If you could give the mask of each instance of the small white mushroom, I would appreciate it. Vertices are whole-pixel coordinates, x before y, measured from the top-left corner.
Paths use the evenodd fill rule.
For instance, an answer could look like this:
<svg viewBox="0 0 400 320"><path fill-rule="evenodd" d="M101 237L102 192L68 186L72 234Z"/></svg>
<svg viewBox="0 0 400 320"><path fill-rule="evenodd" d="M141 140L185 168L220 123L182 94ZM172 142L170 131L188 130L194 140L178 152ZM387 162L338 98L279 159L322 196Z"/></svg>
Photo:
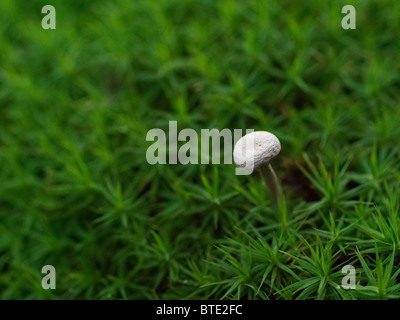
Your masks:
<svg viewBox="0 0 400 320"><path fill-rule="evenodd" d="M266 131L256 131L246 135L239 139L235 145L233 153L233 158L236 165L240 168L259 171L261 175L266 183L271 195L276 203L281 192L280 184L277 177L270 163L271 160L278 155L281 149L281 145L279 139L271 133Z"/></svg>

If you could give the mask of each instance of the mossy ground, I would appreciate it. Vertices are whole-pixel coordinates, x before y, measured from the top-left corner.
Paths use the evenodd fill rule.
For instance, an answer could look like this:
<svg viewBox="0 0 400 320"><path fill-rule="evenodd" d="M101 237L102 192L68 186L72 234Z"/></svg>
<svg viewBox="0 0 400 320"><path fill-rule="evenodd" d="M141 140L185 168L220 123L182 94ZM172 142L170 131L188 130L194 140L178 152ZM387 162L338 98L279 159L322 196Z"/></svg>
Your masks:
<svg viewBox="0 0 400 320"><path fill-rule="evenodd" d="M321 299L400 298L399 272L400 224L399 210L400 64L400 1L335 1L185 0L51 1L57 11L57 29L44 31L41 26L43 1L2 0L0 14L0 248L0 298L8 299ZM256 176L235 176L234 165L149 165L146 161L146 133L153 128L168 130L169 120L177 120L179 129L248 128L271 131L281 139L282 152L273 164L282 181L285 196L275 208L260 178ZM357 8L357 30L342 30L341 7L351 3ZM41 268L49 263L57 269L57 289L45 291L41 286ZM356 267L357 289L346 291L338 287L343 277L341 270L345 264Z"/></svg>

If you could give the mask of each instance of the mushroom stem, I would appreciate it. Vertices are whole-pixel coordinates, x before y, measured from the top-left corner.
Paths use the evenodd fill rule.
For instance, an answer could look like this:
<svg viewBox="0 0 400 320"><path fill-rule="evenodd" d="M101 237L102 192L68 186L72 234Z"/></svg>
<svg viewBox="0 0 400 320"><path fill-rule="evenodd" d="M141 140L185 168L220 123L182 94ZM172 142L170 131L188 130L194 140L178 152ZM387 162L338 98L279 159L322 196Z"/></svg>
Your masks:
<svg viewBox="0 0 400 320"><path fill-rule="evenodd" d="M269 163L262 165L259 170L261 175L265 182L273 200L276 204L278 203L278 199L281 194L281 189L279 181L277 176L275 172L270 163Z"/></svg>

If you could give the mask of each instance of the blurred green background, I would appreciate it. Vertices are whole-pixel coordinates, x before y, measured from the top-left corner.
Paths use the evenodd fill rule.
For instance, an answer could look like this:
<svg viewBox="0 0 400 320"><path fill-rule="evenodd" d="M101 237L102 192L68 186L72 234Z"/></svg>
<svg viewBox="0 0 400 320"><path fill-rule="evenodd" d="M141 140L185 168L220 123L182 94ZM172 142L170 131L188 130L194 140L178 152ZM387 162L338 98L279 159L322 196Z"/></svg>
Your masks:
<svg viewBox="0 0 400 320"><path fill-rule="evenodd" d="M399 210L400 62L399 57L400 3L396 1L335 1L197 0L35 1L3 0L0 5L0 229L0 299L381 299L400 298L399 270L400 223ZM251 129L271 131L281 140L282 152L273 163L285 191L285 198L275 208L259 176L235 176L234 165L150 165L146 162L147 132L154 127L167 131L169 120L178 120L178 129ZM357 9L357 30L343 30L341 8L350 3ZM46 3L56 7L57 30L43 30L41 9ZM57 290L44 290L41 285L43 265L54 265L57 273ZM356 267L356 290L346 290L340 287L344 264Z"/></svg>

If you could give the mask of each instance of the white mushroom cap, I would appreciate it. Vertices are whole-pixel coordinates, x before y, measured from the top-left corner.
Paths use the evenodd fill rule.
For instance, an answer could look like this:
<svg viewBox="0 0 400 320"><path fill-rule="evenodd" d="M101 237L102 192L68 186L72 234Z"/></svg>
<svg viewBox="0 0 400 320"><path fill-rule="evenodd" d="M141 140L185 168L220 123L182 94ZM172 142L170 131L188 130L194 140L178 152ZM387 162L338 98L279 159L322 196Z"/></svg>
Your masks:
<svg viewBox="0 0 400 320"><path fill-rule="evenodd" d="M278 155L281 149L281 145L279 139L273 134L269 132L265 131L256 131L246 135L239 139L235 145L233 153L233 158L236 165L241 168L250 169L256 169L264 164L269 163L271 159Z"/></svg>

